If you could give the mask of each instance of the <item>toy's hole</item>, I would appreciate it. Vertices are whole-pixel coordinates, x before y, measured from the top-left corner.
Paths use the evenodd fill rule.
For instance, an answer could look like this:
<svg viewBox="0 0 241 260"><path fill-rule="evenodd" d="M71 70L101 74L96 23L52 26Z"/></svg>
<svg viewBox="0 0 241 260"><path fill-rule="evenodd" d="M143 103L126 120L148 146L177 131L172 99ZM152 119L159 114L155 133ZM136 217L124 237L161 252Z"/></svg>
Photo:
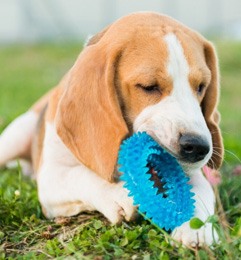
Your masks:
<svg viewBox="0 0 241 260"><path fill-rule="evenodd" d="M158 194L162 193L164 198L165 198L169 195L166 194L166 188L165 190L164 186L166 183L161 182L158 176L158 174L156 170L149 164L147 165L149 169L148 174L152 175L151 176L150 181L151 179L154 183L154 185L152 185L158 189L157 195Z"/></svg>

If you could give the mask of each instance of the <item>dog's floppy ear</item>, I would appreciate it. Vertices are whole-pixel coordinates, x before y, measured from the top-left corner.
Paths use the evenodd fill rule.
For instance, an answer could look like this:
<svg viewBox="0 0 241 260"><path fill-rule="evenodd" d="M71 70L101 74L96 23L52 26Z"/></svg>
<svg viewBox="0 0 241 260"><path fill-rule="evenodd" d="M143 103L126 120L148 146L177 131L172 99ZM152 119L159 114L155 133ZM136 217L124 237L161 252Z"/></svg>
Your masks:
<svg viewBox="0 0 241 260"><path fill-rule="evenodd" d="M128 128L123 118L121 109L119 104L117 92L115 84L115 77L117 69L117 62L120 56L120 51L115 50L111 51L107 51L104 45L98 43L87 46L80 55L70 72L68 82L64 93L60 101L58 108L55 122L58 135L78 160L108 181L112 181L119 148L121 141L128 133Z"/></svg>
<svg viewBox="0 0 241 260"><path fill-rule="evenodd" d="M87 41L86 46L88 46L98 43L99 41L104 35L108 30L109 29L111 25L108 26L98 33L93 36Z"/></svg>
<svg viewBox="0 0 241 260"><path fill-rule="evenodd" d="M204 50L206 62L211 72L211 80L210 84L207 89L206 93L201 105L204 116L208 127L210 131L212 136L213 148L213 153L211 158L209 162L208 161L208 166L214 169L218 169L222 163L224 150L223 147L223 143L221 133L219 126L220 116L218 110L217 112L217 107L219 99L219 74L218 63L215 50L212 44L206 41L204 45Z"/></svg>

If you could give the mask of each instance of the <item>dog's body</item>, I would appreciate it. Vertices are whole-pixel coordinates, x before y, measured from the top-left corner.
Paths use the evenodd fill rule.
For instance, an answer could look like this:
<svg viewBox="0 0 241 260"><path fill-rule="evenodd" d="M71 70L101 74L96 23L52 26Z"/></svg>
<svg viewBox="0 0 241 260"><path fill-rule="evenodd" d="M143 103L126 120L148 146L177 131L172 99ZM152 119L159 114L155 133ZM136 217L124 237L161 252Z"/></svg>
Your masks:
<svg viewBox="0 0 241 260"><path fill-rule="evenodd" d="M200 170L206 164L213 168L217 168L221 165L223 152L222 141L218 125L219 118L216 110L219 88L216 56L212 45L198 34L170 18L152 13L140 13L130 15L121 19L92 38L82 52L74 65L57 87L52 90L32 107L29 111L15 120L0 136L0 165L5 165L8 161L21 157L31 157L38 186L39 199L46 217L71 216L84 211L96 210L102 213L113 223L119 223L122 219L131 220L135 214L135 208L121 182L113 181L118 178L116 161L120 143L125 137L137 131L146 131L177 158L190 177L196 202L195 216L204 221L214 213L215 198L212 189ZM199 230L192 230L187 222L172 232L173 237L185 244L193 246L212 243L214 238L211 224L208 223Z"/></svg>

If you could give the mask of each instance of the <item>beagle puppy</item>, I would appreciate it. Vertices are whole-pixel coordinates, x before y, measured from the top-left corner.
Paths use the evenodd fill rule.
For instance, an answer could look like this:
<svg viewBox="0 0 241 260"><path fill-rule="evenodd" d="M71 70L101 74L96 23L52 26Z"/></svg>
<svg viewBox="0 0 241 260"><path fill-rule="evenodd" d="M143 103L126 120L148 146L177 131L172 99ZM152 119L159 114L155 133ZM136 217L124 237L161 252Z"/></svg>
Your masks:
<svg viewBox="0 0 241 260"><path fill-rule="evenodd" d="M0 136L0 165L5 165L8 161L18 158L31 158L35 176L37 181L39 199L44 213L47 218L62 216L72 216L84 211L99 211L112 223L118 223L124 219L128 221L134 217L136 209L122 182L118 181L118 173L116 164L119 147L123 139L137 131L145 131L177 158L190 179L195 195L195 216L205 222L210 215L214 214L215 198L211 186L204 177L201 168L206 165L216 169L221 166L223 155L223 146L219 126L219 115L217 111L217 105L219 97L219 78L216 54L213 45L199 34L169 17L155 13L135 13L120 19L90 39L73 66L58 85L38 101L30 110L13 121ZM189 221L172 231L173 238L189 246L211 244L218 238L210 223L197 230L190 229Z"/></svg>

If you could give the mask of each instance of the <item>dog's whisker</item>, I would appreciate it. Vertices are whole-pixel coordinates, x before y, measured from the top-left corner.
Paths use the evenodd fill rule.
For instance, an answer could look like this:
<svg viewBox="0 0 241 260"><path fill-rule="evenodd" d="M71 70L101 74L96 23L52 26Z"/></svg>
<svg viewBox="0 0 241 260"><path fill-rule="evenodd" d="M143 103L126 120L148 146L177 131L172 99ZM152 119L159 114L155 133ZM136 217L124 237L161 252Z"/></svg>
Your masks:
<svg viewBox="0 0 241 260"><path fill-rule="evenodd" d="M213 146L213 149L217 149L222 150L223 148L217 146Z"/></svg>
<svg viewBox="0 0 241 260"><path fill-rule="evenodd" d="M213 152L214 154L218 156L218 157L223 159L223 161L227 164L229 164L227 160L224 158L223 157L223 156L217 153L216 154L214 150ZM210 160L211 160L211 159L210 158Z"/></svg>
<svg viewBox="0 0 241 260"><path fill-rule="evenodd" d="M230 154L231 155L235 158L241 163L241 158L239 158L236 154L229 150L224 148L224 150L225 152ZM213 152L214 154L220 156L218 157L222 158L222 155L217 151L218 149L221 150L222 148L214 146L213 147Z"/></svg>
<svg viewBox="0 0 241 260"><path fill-rule="evenodd" d="M214 150L213 149L213 154L214 154L221 158L223 157L220 153Z"/></svg>
<svg viewBox="0 0 241 260"><path fill-rule="evenodd" d="M236 159L237 159L239 163L241 163L241 159L234 153L233 152L226 149L225 148L225 152L229 153L231 155Z"/></svg>

